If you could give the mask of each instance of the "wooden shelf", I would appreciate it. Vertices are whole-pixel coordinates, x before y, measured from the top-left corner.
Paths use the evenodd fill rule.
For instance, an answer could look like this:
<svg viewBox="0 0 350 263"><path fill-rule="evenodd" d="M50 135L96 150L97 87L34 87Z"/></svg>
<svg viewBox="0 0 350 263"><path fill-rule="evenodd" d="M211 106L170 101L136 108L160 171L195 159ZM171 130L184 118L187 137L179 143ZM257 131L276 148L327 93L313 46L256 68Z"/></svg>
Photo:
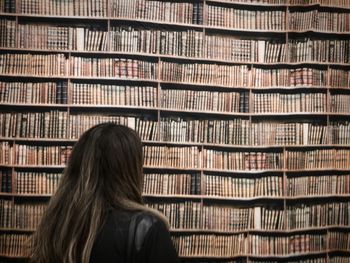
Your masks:
<svg viewBox="0 0 350 263"><path fill-rule="evenodd" d="M306 122L315 123L319 120L329 128L334 120L350 120L350 112L330 112L330 95L339 93L350 95L350 87L331 87L330 69L344 69L350 72L350 64L340 62L292 61L290 50L294 47L291 41L307 38L313 40L349 39L350 32L319 30L312 28L305 30L289 30L289 15L295 11L320 10L335 13L350 13L350 6L330 6L317 3L311 4L290 5L288 0L283 4L275 4L252 2L240 2L236 0L203 0L203 24L182 23L110 16L111 10L106 10L107 16L73 16L12 13L0 12L0 17L11 20L16 24L31 24L89 28L93 25L100 25L102 30L107 33L107 51L68 50L0 47L3 53L20 54L61 54L68 59L72 57L111 58L127 58L138 59L157 63L158 77L149 79L120 77L71 76L70 60L66 61L66 75L0 74L0 81L11 82L63 82L67 84L68 94L67 101L72 102L72 84L77 83L87 84L128 85L152 86L157 92L155 108L135 105L97 105L79 104L1 103L0 112L44 112L55 110L67 112L67 116L88 113L111 113L138 116L145 114L157 123L159 128L162 117L203 120L216 119L229 120L240 118L251 124L263 120L267 122L278 121L285 123L290 122ZM199 156L199 167L144 166L145 173L170 174L191 174L191 192L201 194L143 194L143 198L151 203L193 203L202 210L206 206L216 206L253 209L255 214L255 207L278 207L284 219L284 229L252 229L252 218L250 214L247 228L230 231L219 229L190 228L186 229L169 229L174 236L203 235L211 234L224 236L241 234L247 240L251 235L277 237L287 237L306 233L323 235L328 246L330 232L335 231L350 233L350 225L334 225L287 229L288 217L286 213L289 208L301 204L308 205L348 203L350 199L350 194L297 195L293 196L287 195L287 186L290 178L299 177L345 175L340 179L346 181L350 172L350 166L345 169L329 168L301 169L286 169L286 156L284 154L281 169L239 170L209 169L204 167L204 156ZM214 58L139 52L114 51L111 42L111 28L127 26L160 31L196 32L201 34L203 47L207 44L206 36L214 36L256 41L267 40L266 44L281 43L276 49L285 48L285 62L238 61L227 59L223 56ZM245 92L248 96L248 112L230 112L168 108L160 106L162 90L168 89L183 90L196 90L231 92ZM246 84L241 86L232 86L205 82L204 77L202 82L168 81L161 79L163 62L199 64L239 65L247 69ZM208 24L208 6L222 6L234 9L274 11L282 11L286 22L282 24L283 30L239 28L221 26ZM253 95L261 93L315 93L316 91L325 94L328 103L325 112L253 112ZM350 149L350 144L274 145L241 145L180 141L143 140L144 145L179 147L196 147L200 149L213 149L225 151L256 152L275 152L284 153L290 150L307 151L317 149ZM290 70L305 68L326 70L322 75L326 81L320 81L324 86L305 85L287 86L253 86L252 69L282 69ZM256 183L272 180L262 187L266 188L277 183L278 189L267 189L266 193L274 193L278 191L282 195L257 195L250 197L238 197L205 195L205 180L209 174L218 177L234 177L252 180ZM247 244L244 252L232 255L220 256L208 254L180 255L184 259L199 261L216 261L242 258L248 261L285 261L321 257L329 258L331 253L342 252L350 254L349 251L325 249L321 251L268 255L251 254ZM66 165L32 165L0 164L2 168L8 169L12 180L12 191L16 190L16 173L23 171L57 173L62 172ZM77 142L77 138L34 138L0 137L0 141L4 141L34 145L72 145ZM13 203L40 202L47 202L53 194L19 193L0 193L2 199ZM12 232L26 235L32 233L35 229L0 228L0 232L7 234ZM189 54L205 54L205 48L198 53L199 45ZM276 61L280 57L271 48L271 55ZM2 257L23 259L23 256L0 255ZM14 27L14 35L18 38L18 27ZM219 79L213 79L213 82L230 83ZM272 19L271 24L274 27L277 19ZM262 51L258 46L256 56ZM271 221L266 220L262 223L268 225ZM257 42L251 42L252 45L261 45ZM334 48L343 43L336 42ZM160 138L160 130L155 138ZM258 60L251 54L252 60ZM174 47L173 53L177 53Z"/></svg>

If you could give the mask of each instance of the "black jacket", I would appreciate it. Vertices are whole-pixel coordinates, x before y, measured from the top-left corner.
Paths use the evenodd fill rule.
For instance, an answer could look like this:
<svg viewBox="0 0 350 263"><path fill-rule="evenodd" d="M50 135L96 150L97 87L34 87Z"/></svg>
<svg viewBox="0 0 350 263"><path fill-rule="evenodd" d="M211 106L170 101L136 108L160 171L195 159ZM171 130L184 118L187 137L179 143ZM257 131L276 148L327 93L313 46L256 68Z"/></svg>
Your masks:
<svg viewBox="0 0 350 263"><path fill-rule="evenodd" d="M91 253L90 263L95 263L99 262L108 263L125 263L130 262L128 251L128 242L132 242L132 252L130 253L137 263L158 263L156 262L178 263L179 259L172 243L169 232L163 221L148 212L133 212L122 210L112 209L108 214L100 233L98 234ZM134 219L136 227L134 233L134 240L129 240L129 229L130 224Z"/></svg>

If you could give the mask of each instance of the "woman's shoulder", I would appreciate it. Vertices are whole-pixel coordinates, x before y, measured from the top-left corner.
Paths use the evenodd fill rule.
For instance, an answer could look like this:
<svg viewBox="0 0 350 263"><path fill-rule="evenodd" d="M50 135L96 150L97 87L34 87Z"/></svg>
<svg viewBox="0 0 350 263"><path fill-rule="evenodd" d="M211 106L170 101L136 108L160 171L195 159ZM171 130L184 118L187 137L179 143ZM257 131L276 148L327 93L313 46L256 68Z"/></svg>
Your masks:
<svg viewBox="0 0 350 263"><path fill-rule="evenodd" d="M130 242L134 245L129 244L128 247L133 246L136 251L139 252L144 244L145 240L149 238L153 232L159 233L158 232L168 231L166 225L163 221L157 214L147 210L137 210L133 211L127 210L114 209L112 212L114 224L119 225L122 223L126 232L128 242Z"/></svg>
<svg viewBox="0 0 350 263"><path fill-rule="evenodd" d="M167 226L164 221L158 214L148 210L133 210L115 209L111 209L108 218L110 219L106 221L108 221L114 225L130 229L135 231L135 236L144 236L148 233L151 228L156 228L163 227L167 230Z"/></svg>
<svg viewBox="0 0 350 263"><path fill-rule="evenodd" d="M109 211L109 216L112 216L113 219L118 221L122 220L123 221L130 221L135 220L139 222L140 221L144 221L148 223L155 223L161 220L159 216L157 214L147 210L130 210L115 208L111 208Z"/></svg>

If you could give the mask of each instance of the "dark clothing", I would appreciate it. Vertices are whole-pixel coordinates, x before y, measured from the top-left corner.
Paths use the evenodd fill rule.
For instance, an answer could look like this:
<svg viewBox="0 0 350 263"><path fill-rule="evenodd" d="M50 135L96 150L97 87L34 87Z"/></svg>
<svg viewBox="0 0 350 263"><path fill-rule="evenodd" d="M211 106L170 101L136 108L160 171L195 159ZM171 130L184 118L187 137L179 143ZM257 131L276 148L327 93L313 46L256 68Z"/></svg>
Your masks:
<svg viewBox="0 0 350 263"><path fill-rule="evenodd" d="M91 253L90 263L126 263L131 260L127 257L129 226L132 218L137 216L137 224L142 221L143 223L146 222L147 228L144 224L142 228L137 230L143 232L142 236L144 237L143 241L141 245L136 242L133 247L133 251L132 255L136 260L137 263L166 263L178 263L179 261L177 254L171 241L170 235L164 222L148 212L133 212L115 209L110 211L100 233L98 234Z"/></svg>

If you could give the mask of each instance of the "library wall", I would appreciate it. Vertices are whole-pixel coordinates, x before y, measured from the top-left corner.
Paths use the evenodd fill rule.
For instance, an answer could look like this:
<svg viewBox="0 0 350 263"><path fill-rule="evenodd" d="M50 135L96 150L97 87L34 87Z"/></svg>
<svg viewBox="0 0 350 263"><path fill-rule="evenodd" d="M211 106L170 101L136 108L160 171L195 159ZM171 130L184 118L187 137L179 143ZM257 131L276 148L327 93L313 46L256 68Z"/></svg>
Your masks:
<svg viewBox="0 0 350 263"><path fill-rule="evenodd" d="M144 177L143 196L147 205L164 213L170 220L172 240L183 262L208 262L263 263L267 262L350 263L350 4L347 0L65 0L0 0L0 263L25 260L29 237L35 230L51 195L55 192L72 147L82 133L91 126L104 122L120 123L135 129L143 139Z"/></svg>

